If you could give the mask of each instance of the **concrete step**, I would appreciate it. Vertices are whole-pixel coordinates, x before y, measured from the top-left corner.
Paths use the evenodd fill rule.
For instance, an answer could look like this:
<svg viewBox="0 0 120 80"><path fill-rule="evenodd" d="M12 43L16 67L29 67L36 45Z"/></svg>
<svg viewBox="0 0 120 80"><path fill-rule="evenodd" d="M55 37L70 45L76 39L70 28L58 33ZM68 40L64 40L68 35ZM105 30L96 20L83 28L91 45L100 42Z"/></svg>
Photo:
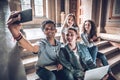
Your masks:
<svg viewBox="0 0 120 80"><path fill-rule="evenodd" d="M108 41L98 41L100 42L96 42L95 44L98 48L100 50L107 47L112 46Z"/></svg>
<svg viewBox="0 0 120 80"><path fill-rule="evenodd" d="M38 78L40 77L34 72L33 73L27 74L27 80L39 80L37 79L42 80Z"/></svg>
<svg viewBox="0 0 120 80"><path fill-rule="evenodd" d="M99 50L99 52L104 53L106 56L119 50L119 48L112 46L105 48L101 50Z"/></svg>
<svg viewBox="0 0 120 80"><path fill-rule="evenodd" d="M120 64L120 52L118 55L114 56L108 60L109 63L111 67L116 66L114 65Z"/></svg>
<svg viewBox="0 0 120 80"><path fill-rule="evenodd" d="M24 59L29 58L27 57L32 57L33 55L33 57L37 55L32 53L33 52L27 51L25 48L21 53L21 58Z"/></svg>
<svg viewBox="0 0 120 80"><path fill-rule="evenodd" d="M31 73L35 71L35 66L36 62L38 59L38 57L36 56L32 57L30 57L22 60L23 63L25 68L26 74Z"/></svg>
<svg viewBox="0 0 120 80"><path fill-rule="evenodd" d="M100 42L95 42L95 45L99 47L102 46L109 44L109 42L107 41L98 41Z"/></svg>

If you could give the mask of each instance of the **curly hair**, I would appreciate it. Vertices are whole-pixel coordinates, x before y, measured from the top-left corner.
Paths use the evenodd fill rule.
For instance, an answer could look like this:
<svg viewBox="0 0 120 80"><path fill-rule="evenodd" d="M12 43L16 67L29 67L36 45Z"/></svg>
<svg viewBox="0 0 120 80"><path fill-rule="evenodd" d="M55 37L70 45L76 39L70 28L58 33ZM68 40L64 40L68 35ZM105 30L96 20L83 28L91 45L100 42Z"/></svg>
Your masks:
<svg viewBox="0 0 120 80"><path fill-rule="evenodd" d="M91 29L89 34L88 35L88 39L89 41L92 37L93 39L93 36L97 36L97 30L95 24L92 20L86 20L83 24L83 32L86 33L85 27L85 23L88 22L91 24Z"/></svg>

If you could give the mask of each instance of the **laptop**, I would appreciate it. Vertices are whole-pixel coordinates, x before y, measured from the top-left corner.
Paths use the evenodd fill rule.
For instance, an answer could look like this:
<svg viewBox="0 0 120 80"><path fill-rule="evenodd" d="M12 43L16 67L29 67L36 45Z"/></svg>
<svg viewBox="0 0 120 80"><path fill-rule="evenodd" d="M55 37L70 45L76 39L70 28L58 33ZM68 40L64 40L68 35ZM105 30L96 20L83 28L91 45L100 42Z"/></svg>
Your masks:
<svg viewBox="0 0 120 80"><path fill-rule="evenodd" d="M108 65L106 66L105 66L93 69L86 71L85 74L84 80L100 80L108 73L109 65Z"/></svg>

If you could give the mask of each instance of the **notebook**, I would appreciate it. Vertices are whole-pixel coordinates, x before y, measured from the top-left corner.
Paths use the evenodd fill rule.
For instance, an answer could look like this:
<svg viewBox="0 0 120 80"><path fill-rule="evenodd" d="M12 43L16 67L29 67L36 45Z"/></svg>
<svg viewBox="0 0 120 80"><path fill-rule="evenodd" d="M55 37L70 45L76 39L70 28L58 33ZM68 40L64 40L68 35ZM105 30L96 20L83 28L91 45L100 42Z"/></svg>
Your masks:
<svg viewBox="0 0 120 80"><path fill-rule="evenodd" d="M101 80L107 73L109 68L109 64L108 66L105 66L93 69L86 71L85 74L84 80Z"/></svg>

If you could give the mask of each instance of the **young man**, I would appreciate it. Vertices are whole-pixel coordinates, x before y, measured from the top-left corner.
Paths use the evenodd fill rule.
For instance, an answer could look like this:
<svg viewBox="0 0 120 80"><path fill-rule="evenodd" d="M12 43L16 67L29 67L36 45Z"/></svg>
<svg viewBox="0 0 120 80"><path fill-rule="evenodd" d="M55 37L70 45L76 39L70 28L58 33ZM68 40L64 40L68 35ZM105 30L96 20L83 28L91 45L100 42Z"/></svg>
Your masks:
<svg viewBox="0 0 120 80"><path fill-rule="evenodd" d="M78 42L77 41L78 35L78 31L74 28L69 28L67 32L66 37L67 45L66 43L65 47L61 48L60 52L59 53L59 58L60 62L63 66L63 70L66 70L67 74L68 72L69 80L84 80L84 72L87 70L91 69L96 68L95 63L94 65L93 60L90 54L88 48L87 50L87 46L83 45ZM101 80L107 80L107 79L108 77L108 75L107 75ZM64 78L64 76L62 80L67 80L66 79L64 79ZM112 79L108 79L109 80L110 80ZM94 78L94 75L93 76Z"/></svg>
<svg viewBox="0 0 120 80"><path fill-rule="evenodd" d="M13 12L15 13L11 14L7 22L8 26L8 27L14 38L15 39L16 39L21 46L26 49L32 52L37 53L38 53L38 57L37 66L36 64L37 69L36 72L39 77L43 80L56 80L56 76L57 74L61 75L58 73L62 71L63 70L59 71L57 71L63 67L59 65L58 62L58 53L60 49L61 45L60 42L55 39L55 33L57 32L56 27L54 22L50 20L43 21L41 28L42 26L42 30L46 36L46 38L40 41L39 44L35 45L33 45L22 35L20 31L21 27L21 25L19 24L14 23L15 21L19 21L21 17L20 18L19 12ZM56 70L51 70L50 67L54 67L55 68L52 68ZM13 17L17 15L18 15L18 17Z"/></svg>

